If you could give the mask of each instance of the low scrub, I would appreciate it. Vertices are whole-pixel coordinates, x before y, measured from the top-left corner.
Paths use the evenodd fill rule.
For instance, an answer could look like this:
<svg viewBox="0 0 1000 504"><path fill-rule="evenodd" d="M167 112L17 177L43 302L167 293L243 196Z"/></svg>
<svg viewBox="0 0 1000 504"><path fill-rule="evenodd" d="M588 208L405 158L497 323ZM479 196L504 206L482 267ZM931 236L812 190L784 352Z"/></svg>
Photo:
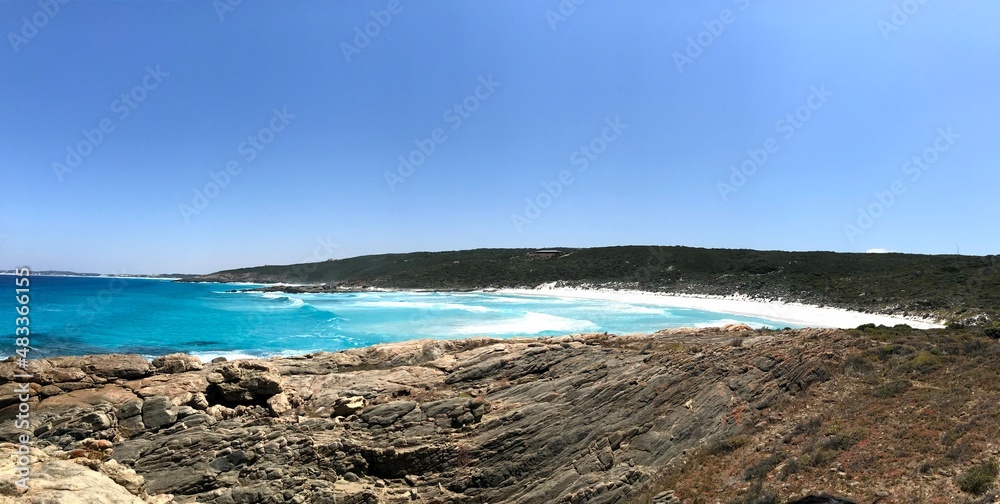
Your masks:
<svg viewBox="0 0 1000 504"><path fill-rule="evenodd" d="M991 487L998 474L998 467L996 463L991 461L986 463L980 464L969 469L958 479L958 486L962 491L976 495L982 495Z"/></svg>
<svg viewBox="0 0 1000 504"><path fill-rule="evenodd" d="M904 365L906 370L922 373L928 373L940 367L942 362L940 357L929 351L923 350L918 353Z"/></svg>

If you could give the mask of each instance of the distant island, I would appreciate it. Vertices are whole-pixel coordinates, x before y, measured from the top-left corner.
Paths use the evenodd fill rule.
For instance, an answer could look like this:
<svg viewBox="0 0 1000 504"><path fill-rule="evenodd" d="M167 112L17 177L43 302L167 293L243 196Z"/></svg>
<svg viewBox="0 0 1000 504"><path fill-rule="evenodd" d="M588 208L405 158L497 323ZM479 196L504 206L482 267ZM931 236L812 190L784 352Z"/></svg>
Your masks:
<svg viewBox="0 0 1000 504"><path fill-rule="evenodd" d="M685 295L728 296L738 295L763 300L777 300L897 316L939 319L957 325L994 325L1000 318L1000 266L997 255L985 256L763 251L739 249L711 249L675 246L624 246L592 248L492 249L371 255L306 264L250 267L185 277L178 281L203 282L293 283L299 287L281 287L302 292L327 292L368 289L485 290L507 288L531 288L544 284L583 288L626 289Z"/></svg>

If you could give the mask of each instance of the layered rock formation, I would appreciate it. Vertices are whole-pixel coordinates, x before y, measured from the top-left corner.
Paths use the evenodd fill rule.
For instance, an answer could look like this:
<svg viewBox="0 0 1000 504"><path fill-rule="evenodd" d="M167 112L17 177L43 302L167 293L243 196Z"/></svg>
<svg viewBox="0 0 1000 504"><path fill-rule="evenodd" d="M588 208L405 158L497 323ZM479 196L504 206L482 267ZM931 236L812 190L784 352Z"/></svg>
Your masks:
<svg viewBox="0 0 1000 504"><path fill-rule="evenodd" d="M57 358L30 362L35 455L30 491L23 495L10 484L0 488L0 502L207 502L211 503L294 502L374 503L379 502L623 502L680 455L764 421L773 406L825 379L841 367L841 355L833 350L848 334L832 330L745 332L675 330L649 335L613 336L594 334L540 339L419 341L289 358L207 363L185 355L164 356L150 363L138 356L120 355ZM0 440L16 442L11 394L4 394ZM0 387L11 387L15 362L0 362ZM12 473L13 460L2 460L3 472Z"/></svg>

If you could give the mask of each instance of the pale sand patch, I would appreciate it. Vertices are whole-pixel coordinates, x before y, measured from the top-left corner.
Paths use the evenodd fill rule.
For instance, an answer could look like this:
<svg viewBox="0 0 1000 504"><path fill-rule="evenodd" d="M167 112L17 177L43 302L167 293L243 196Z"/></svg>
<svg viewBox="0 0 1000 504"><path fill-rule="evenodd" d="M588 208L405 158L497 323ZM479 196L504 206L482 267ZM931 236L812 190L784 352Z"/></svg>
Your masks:
<svg viewBox="0 0 1000 504"><path fill-rule="evenodd" d="M857 312L843 309L777 301L765 301L737 295L725 297L667 294L642 291L557 287L546 284L533 289L497 289L494 293L530 296L545 296L608 301L694 309L713 312L763 318L796 325L821 328L852 328L868 323L887 325L906 324L918 329L940 328L944 327L939 321Z"/></svg>

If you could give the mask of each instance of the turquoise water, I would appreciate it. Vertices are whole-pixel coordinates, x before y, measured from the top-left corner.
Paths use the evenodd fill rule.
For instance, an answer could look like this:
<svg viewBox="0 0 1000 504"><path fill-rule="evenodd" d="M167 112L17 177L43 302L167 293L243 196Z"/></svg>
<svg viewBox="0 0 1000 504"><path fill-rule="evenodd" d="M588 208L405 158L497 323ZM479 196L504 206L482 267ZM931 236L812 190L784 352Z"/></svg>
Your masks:
<svg viewBox="0 0 1000 504"><path fill-rule="evenodd" d="M247 285L177 283L161 280L92 277L34 277L30 278L30 318L32 357L120 352L152 356L175 352L191 353L206 359L217 357L292 355L365 346L379 343L428 338L442 339L475 336L538 336L605 331L613 333L650 332L669 327L702 326L741 322L758 327L783 327L787 324L757 318L659 306L579 299L471 293L384 292L321 294L227 293ZM13 276L0 275L0 289L7 288L12 299L15 287ZM14 353L12 343L0 349L0 356ZM13 329L15 313L11 305L8 324Z"/></svg>

